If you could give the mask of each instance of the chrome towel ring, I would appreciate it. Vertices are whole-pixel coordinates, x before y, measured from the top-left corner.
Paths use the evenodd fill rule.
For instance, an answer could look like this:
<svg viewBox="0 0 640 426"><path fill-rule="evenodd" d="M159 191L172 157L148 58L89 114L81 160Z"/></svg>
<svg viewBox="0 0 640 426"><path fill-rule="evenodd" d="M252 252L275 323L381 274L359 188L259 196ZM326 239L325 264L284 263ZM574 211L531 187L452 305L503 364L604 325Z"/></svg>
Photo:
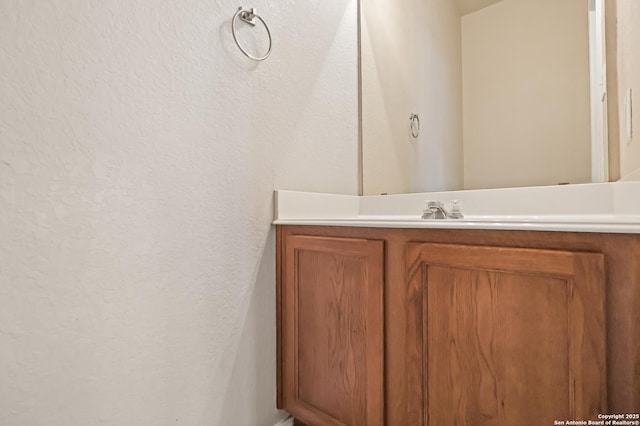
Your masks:
<svg viewBox="0 0 640 426"><path fill-rule="evenodd" d="M416 139L419 135L420 131L420 120L418 114L411 113L410 118L410 130L411 136Z"/></svg>
<svg viewBox="0 0 640 426"><path fill-rule="evenodd" d="M234 41L243 54L254 61L262 61L268 58L271 52L272 46L272 36L268 26L261 16L258 15L255 8L247 9L240 7L233 17L231 23L231 29ZM269 44L267 52L262 57L253 56L244 49L239 42L236 35L235 25L238 18L242 21L252 26L256 26L256 17L265 26L269 40Z"/></svg>

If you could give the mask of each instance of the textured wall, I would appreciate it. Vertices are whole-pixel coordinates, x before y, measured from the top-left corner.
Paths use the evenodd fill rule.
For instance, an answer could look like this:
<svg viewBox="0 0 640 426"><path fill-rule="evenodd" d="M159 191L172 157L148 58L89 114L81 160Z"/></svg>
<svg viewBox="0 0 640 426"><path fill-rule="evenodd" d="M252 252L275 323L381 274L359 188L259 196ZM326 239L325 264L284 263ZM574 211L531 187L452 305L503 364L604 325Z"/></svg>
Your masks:
<svg viewBox="0 0 640 426"><path fill-rule="evenodd" d="M363 185L365 194L419 192L460 189L463 183L462 168L462 132L460 19L455 2L448 0L405 0L399 1L377 0L362 0L362 65ZM417 112L421 120L421 135L414 141L409 134L409 115Z"/></svg>
<svg viewBox="0 0 640 426"><path fill-rule="evenodd" d="M229 22L239 3L228 0L109 1L53 0L47 2L2 0L0 12L0 424L13 426L100 425L188 425L253 426L272 425L282 414L275 411L274 233L271 227L273 188L356 194L357 188L357 65L356 2L256 0L253 4L271 25L275 46L270 60L258 65L243 57L230 39ZM241 35L251 47L263 47L265 35L242 27Z"/></svg>
<svg viewBox="0 0 640 426"><path fill-rule="evenodd" d="M462 17L464 180L466 189L541 185L553 185L561 182L582 183L591 182L591 151L588 2L584 0L507 0Z"/></svg>
<svg viewBox="0 0 640 426"><path fill-rule="evenodd" d="M618 49L617 54L618 86L618 108L620 124L620 174L623 179L640 180L640 48L640 2L636 0L617 0L617 16L618 30L617 35ZM626 136L625 131L625 112L624 105L626 92L630 87L633 92L633 136L630 142Z"/></svg>

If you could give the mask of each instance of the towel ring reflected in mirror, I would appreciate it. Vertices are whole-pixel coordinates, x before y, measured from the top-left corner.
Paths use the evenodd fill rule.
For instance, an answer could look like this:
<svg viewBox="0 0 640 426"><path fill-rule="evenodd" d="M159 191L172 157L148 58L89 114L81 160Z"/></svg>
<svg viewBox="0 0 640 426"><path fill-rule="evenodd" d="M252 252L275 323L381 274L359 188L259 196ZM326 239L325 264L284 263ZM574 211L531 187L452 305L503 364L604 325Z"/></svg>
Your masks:
<svg viewBox="0 0 640 426"><path fill-rule="evenodd" d="M410 118L410 131L411 135L414 139L418 137L420 132L420 120L418 114L411 113Z"/></svg>

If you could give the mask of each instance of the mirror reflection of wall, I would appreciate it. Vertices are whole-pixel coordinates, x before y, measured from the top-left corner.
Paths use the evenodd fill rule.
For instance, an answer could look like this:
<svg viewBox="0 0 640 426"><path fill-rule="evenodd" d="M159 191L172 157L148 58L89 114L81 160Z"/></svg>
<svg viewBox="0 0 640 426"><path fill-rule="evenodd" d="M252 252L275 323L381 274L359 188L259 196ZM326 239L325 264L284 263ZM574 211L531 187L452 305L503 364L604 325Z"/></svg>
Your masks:
<svg viewBox="0 0 640 426"><path fill-rule="evenodd" d="M617 22L615 36L611 42L607 41L607 47L613 54L615 60L607 61L609 67L615 66L616 70L614 84L609 86L609 104L614 103L616 114L610 121L610 127L619 138L619 174L622 180L640 180L640 16L640 0L605 0L615 6L616 10L612 14ZM613 44L613 49L609 49L609 44ZM635 111L634 107L634 96L635 98Z"/></svg>
<svg viewBox="0 0 640 426"><path fill-rule="evenodd" d="M416 192L440 189L457 189L463 186L462 162L461 43L460 15L453 0L361 0L362 158L363 194ZM418 139L412 143L406 125L410 114L415 112L420 115L421 129Z"/></svg>
<svg viewBox="0 0 640 426"><path fill-rule="evenodd" d="M591 155L589 45L587 1L583 0L505 0L462 17L463 159L464 187L468 189L557 184L562 182L585 183L591 181Z"/></svg>
<svg viewBox="0 0 640 426"><path fill-rule="evenodd" d="M380 0L361 0L362 110L363 193L368 194L541 185L590 182L592 176L589 47L589 8L595 0L406 0L395 2ZM609 84L615 108L610 108L614 145L610 151L616 154L613 163L617 163L618 88ZM421 135L413 141L408 132L408 119L411 112L421 115ZM628 13L637 8L638 0L617 0ZM613 60L617 49L620 63L621 41L613 43L607 42ZM614 72L618 62L607 65ZM617 165L613 169L612 177L617 178ZM618 14L613 6L607 13ZM603 133L607 134L605 115Z"/></svg>

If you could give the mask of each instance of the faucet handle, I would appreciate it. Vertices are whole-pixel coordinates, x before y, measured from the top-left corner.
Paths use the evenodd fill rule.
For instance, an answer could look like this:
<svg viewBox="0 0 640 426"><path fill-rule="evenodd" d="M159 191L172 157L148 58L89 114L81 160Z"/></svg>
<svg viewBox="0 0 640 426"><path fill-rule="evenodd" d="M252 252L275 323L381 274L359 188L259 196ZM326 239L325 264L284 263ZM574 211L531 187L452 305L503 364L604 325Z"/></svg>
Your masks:
<svg viewBox="0 0 640 426"><path fill-rule="evenodd" d="M442 202L434 200L425 200L423 206L423 212L422 219L443 219L447 217L446 211Z"/></svg>
<svg viewBox="0 0 640 426"><path fill-rule="evenodd" d="M451 210L449 216L452 218L457 218L455 219L463 218L462 209L462 203L458 200L451 200Z"/></svg>
<svg viewBox="0 0 640 426"><path fill-rule="evenodd" d="M423 213L422 218L425 219L433 219L435 216L435 211L438 207L440 203L438 201L430 200L425 200L423 203Z"/></svg>

